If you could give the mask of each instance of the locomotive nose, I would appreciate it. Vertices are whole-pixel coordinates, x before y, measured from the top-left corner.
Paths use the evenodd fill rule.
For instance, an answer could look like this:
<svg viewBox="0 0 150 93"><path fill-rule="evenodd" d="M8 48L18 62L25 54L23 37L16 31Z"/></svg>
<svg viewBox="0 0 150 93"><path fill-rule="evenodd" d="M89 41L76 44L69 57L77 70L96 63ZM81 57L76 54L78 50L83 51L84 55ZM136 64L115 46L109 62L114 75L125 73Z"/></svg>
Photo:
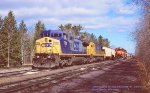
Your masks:
<svg viewBox="0 0 150 93"><path fill-rule="evenodd" d="M36 43L35 48L35 53L46 53L47 54L56 53L58 53L56 54L61 53L60 42L59 40L49 37L43 37L43 38L36 40L37 45Z"/></svg>

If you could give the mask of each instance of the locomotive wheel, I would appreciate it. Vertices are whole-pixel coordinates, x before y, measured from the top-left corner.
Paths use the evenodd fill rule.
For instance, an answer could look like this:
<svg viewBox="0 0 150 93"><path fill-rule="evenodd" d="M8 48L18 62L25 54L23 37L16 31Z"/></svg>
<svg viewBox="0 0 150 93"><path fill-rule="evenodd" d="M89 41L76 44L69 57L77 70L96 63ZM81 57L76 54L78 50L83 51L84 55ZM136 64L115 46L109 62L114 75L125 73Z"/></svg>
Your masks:
<svg viewBox="0 0 150 93"><path fill-rule="evenodd" d="M36 69L36 67L32 65L32 69Z"/></svg>
<svg viewBox="0 0 150 93"><path fill-rule="evenodd" d="M64 60L64 64L65 62L64 66L69 66L69 60Z"/></svg>
<svg viewBox="0 0 150 93"><path fill-rule="evenodd" d="M92 63L94 58L92 54L91 53L89 63Z"/></svg>
<svg viewBox="0 0 150 93"><path fill-rule="evenodd" d="M73 62L75 58L76 57L71 57L68 62L69 62L69 66L75 65L74 64L74 62Z"/></svg>
<svg viewBox="0 0 150 93"><path fill-rule="evenodd" d="M83 60L83 64L86 64L87 61L85 57Z"/></svg>
<svg viewBox="0 0 150 93"><path fill-rule="evenodd" d="M91 58L89 58L88 63L92 63L93 61L93 59Z"/></svg>
<svg viewBox="0 0 150 93"><path fill-rule="evenodd" d="M59 66L60 60L60 56L59 55L55 55L55 61L57 68Z"/></svg>
<svg viewBox="0 0 150 93"><path fill-rule="evenodd" d="M68 62L68 66L71 66L72 64L72 59L69 59Z"/></svg>
<svg viewBox="0 0 150 93"><path fill-rule="evenodd" d="M59 64L60 67L62 67L66 66L66 61L65 60L61 60Z"/></svg>
<svg viewBox="0 0 150 93"><path fill-rule="evenodd" d="M59 67L62 68L63 68L63 67L62 63L59 63Z"/></svg>
<svg viewBox="0 0 150 93"><path fill-rule="evenodd" d="M55 61L51 61L50 64L50 68L57 68L57 65Z"/></svg>

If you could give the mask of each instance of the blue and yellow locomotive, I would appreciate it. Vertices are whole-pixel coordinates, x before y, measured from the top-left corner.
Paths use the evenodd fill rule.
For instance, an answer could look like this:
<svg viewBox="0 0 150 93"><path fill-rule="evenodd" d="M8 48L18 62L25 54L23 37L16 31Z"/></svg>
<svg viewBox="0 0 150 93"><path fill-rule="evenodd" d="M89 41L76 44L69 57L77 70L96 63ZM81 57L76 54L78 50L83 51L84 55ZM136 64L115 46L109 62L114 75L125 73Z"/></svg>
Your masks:
<svg viewBox="0 0 150 93"><path fill-rule="evenodd" d="M36 41L34 51L33 66L31 67L36 68L50 68L67 65L80 64L84 63L93 62L97 60L101 60L105 58L105 54L103 50L102 52L102 46L97 44L95 44L92 42L85 42L83 41L79 38L77 38L70 34L66 33L62 31L56 30L47 30L45 31L44 31L40 34L41 38L37 40Z"/></svg>

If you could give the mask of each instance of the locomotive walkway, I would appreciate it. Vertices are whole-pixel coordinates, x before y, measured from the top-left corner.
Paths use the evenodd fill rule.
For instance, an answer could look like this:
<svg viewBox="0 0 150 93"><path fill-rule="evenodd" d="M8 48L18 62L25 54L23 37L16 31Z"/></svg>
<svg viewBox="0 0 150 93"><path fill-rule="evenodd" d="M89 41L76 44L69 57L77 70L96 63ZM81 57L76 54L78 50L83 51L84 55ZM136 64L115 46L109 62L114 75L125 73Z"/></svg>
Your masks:
<svg viewBox="0 0 150 93"><path fill-rule="evenodd" d="M101 70L96 70L92 72L87 73L89 74L82 75L76 78L52 87L52 88L48 90L48 93L148 93L147 91L140 81L139 77L139 73L141 73L141 70L139 70L138 63L133 61L121 61L112 66L109 66Z"/></svg>

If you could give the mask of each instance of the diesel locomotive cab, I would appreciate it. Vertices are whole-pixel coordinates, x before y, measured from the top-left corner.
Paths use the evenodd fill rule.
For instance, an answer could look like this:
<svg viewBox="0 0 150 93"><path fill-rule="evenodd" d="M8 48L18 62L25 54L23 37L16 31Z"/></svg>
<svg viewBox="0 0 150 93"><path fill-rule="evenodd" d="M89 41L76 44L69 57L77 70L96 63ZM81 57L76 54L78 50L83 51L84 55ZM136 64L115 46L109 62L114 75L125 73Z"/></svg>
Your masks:
<svg viewBox="0 0 150 93"><path fill-rule="evenodd" d="M60 40L59 42L58 38L62 38L63 37L62 33L53 32L49 31L44 31L40 34L41 38L37 40L36 40L35 44L34 53L33 64L33 68L37 67L38 68L51 68L59 65L56 60L59 59L59 57L58 59L60 52L61 54Z"/></svg>

